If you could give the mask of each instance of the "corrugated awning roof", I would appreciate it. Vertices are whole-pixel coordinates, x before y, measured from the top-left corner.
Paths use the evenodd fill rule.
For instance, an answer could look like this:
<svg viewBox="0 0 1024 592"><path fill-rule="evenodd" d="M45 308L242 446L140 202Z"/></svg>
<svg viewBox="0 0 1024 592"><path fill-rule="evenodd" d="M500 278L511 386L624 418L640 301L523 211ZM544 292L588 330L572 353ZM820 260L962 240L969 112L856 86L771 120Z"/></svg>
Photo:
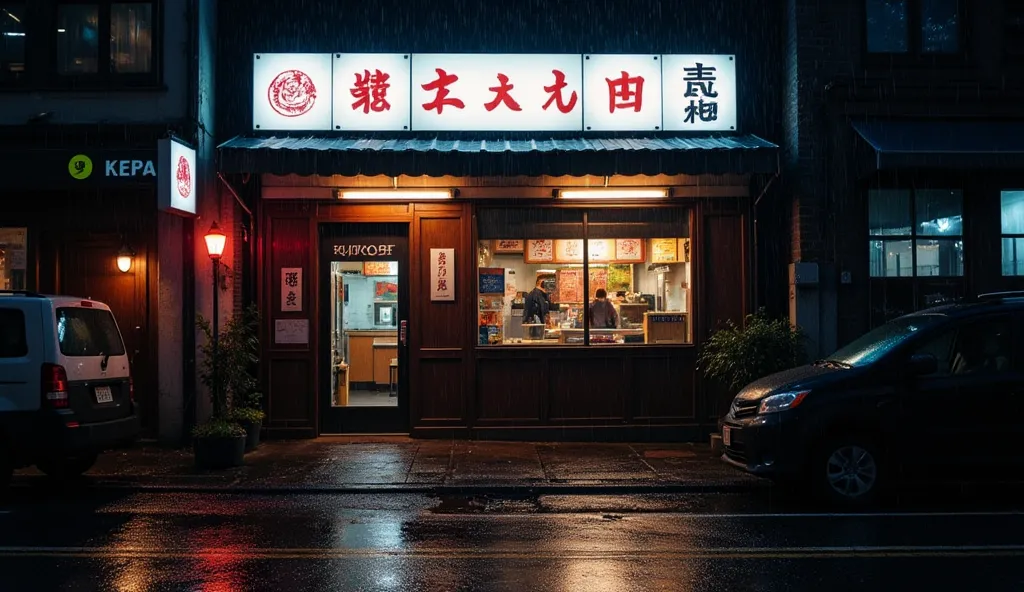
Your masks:
<svg viewBox="0 0 1024 592"><path fill-rule="evenodd" d="M777 146L754 135L741 136L701 137L478 139L339 137L236 137L218 146L220 167L224 172L318 175L500 176L517 175L594 175L772 173L778 170Z"/></svg>
<svg viewBox="0 0 1024 592"><path fill-rule="evenodd" d="M861 121L851 123L855 130L875 152L877 170L888 170L902 168L933 168L956 169L989 168L1016 168L1024 166L1024 122L960 121Z"/></svg>

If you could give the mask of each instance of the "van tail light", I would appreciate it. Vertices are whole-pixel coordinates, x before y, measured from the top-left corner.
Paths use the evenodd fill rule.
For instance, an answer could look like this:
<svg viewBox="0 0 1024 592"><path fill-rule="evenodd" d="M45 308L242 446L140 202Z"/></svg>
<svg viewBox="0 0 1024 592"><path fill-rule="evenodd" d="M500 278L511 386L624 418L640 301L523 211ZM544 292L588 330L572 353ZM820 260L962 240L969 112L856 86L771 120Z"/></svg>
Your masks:
<svg viewBox="0 0 1024 592"><path fill-rule="evenodd" d="M63 366L51 364L43 364L41 380L42 402L45 407L56 409L65 409L69 408L68 388L68 381L67 374Z"/></svg>
<svg viewBox="0 0 1024 592"><path fill-rule="evenodd" d="M132 403L135 403L134 387L134 383L133 378L129 375L128 382L129 398Z"/></svg>

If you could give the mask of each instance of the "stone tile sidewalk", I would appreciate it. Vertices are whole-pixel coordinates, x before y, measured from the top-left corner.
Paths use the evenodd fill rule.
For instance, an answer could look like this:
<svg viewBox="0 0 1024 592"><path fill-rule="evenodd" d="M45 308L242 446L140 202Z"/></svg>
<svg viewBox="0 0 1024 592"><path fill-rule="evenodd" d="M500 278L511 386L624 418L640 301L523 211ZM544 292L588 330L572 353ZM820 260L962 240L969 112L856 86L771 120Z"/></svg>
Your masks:
<svg viewBox="0 0 1024 592"><path fill-rule="evenodd" d="M525 490L547 492L598 490L653 491L743 490L762 487L768 483L725 465L707 445L675 444L539 443L416 440L392 437L334 437L312 440L267 442L246 456L245 466L223 471L197 471L190 451L143 446L103 455L84 481L93 487L122 487L157 490L203 490L245 492L445 491L450 490ZM27 485L46 481L35 469L25 469L17 474L15 484Z"/></svg>

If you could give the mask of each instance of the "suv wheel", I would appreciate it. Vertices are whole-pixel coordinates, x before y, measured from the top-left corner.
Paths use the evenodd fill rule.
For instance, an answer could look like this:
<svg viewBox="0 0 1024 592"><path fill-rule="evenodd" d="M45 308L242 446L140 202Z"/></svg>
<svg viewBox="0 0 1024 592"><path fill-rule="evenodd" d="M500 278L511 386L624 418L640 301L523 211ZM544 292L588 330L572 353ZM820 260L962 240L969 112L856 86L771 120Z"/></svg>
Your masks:
<svg viewBox="0 0 1024 592"><path fill-rule="evenodd" d="M48 476L56 479L63 480L75 478L80 476L90 469L95 463L97 459L97 453L85 453L77 456L40 460L37 464L37 468Z"/></svg>
<svg viewBox="0 0 1024 592"><path fill-rule="evenodd" d="M884 483L885 467L878 448L872 440L865 437L851 436L849 437L832 439L819 448L812 470L811 476L818 491L826 500L846 506L865 506L876 500Z"/></svg>

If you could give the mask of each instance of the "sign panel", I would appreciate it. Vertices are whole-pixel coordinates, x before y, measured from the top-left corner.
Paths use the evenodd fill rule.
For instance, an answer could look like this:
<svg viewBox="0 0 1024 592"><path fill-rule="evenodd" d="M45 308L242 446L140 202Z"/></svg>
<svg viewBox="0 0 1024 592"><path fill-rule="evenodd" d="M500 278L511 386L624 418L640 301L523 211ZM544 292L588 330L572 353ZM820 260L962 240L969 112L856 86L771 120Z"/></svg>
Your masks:
<svg viewBox="0 0 1024 592"><path fill-rule="evenodd" d="M281 268L281 312L302 312L302 293L303 287L302 268Z"/></svg>
<svg viewBox="0 0 1024 592"><path fill-rule="evenodd" d="M455 301L455 269L454 260L456 251L452 248L431 248L430 253L431 277L431 301Z"/></svg>
<svg viewBox="0 0 1024 592"><path fill-rule="evenodd" d="M253 129L312 131L332 129L332 54L255 54L253 69Z"/></svg>
<svg viewBox="0 0 1024 592"><path fill-rule="evenodd" d="M708 131L735 130L737 126L737 108L735 56L729 55L664 55L662 66L663 102L663 129L673 131Z"/></svg>
<svg viewBox="0 0 1024 592"><path fill-rule="evenodd" d="M255 54L253 64L253 129L273 131L605 131L735 131L737 127L736 61L733 55L636 54L632 55L588 54Z"/></svg>
<svg viewBox="0 0 1024 592"><path fill-rule="evenodd" d="M427 131L481 131L580 130L583 115L581 57L576 54L412 54L412 129Z"/></svg>
<svg viewBox="0 0 1024 592"><path fill-rule="evenodd" d="M178 214L195 215L196 211L196 150L174 137L158 141L158 207L162 210Z"/></svg>
<svg viewBox="0 0 1024 592"><path fill-rule="evenodd" d="M379 131L410 130L410 54L335 54L333 62L333 122L335 130Z"/></svg>
<svg viewBox="0 0 1024 592"><path fill-rule="evenodd" d="M275 319L275 336L274 341L278 344L290 344L297 345L309 343L309 319Z"/></svg>
<svg viewBox="0 0 1024 592"><path fill-rule="evenodd" d="M662 117L661 55L585 55L583 62L584 92L584 129L588 131L657 131L661 129Z"/></svg>

